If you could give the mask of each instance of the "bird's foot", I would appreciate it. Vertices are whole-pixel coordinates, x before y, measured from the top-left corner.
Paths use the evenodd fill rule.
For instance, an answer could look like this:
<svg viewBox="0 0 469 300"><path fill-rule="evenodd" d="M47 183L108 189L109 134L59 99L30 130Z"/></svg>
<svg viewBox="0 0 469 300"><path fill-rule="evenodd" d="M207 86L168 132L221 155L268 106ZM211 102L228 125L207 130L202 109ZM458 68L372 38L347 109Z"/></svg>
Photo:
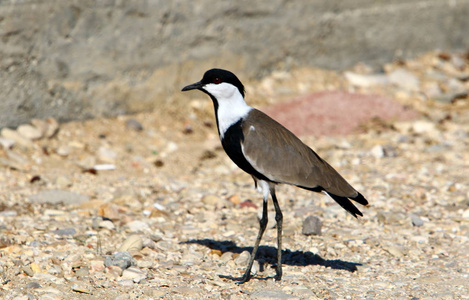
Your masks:
<svg viewBox="0 0 469 300"><path fill-rule="evenodd" d="M236 284L243 284L247 282L251 279L251 277L250 275L246 276L246 274L241 277L235 277L227 275L219 275L220 278L228 279L236 282Z"/></svg>

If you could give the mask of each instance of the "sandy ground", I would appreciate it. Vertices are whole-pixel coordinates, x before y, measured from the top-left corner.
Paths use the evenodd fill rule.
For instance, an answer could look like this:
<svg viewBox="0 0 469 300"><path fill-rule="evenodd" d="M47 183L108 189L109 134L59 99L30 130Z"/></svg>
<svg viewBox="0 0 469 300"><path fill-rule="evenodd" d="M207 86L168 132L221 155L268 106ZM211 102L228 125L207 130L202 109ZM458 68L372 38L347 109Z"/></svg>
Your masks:
<svg viewBox="0 0 469 300"><path fill-rule="evenodd" d="M291 125L304 141L332 165L370 201L370 207L359 207L365 217L355 220L328 197L287 186L278 187L278 196L284 215L284 276L281 282L273 281L276 246L276 228L271 204L269 227L264 236L251 281L241 286L218 275L242 276L258 230L261 195L254 190L252 180L232 163L221 148L216 131L211 101L203 94L191 93L159 111L110 119L100 119L62 124L53 137L18 138L19 130L2 134L0 153L0 295L4 299L356 299L469 299L469 178L469 103L467 95L469 74L467 54L429 53L413 61L393 63L382 67L386 72L377 74L362 64L342 74L322 70L304 69L275 73L261 80L247 83L248 104L265 109L269 114L295 120ZM353 124L346 118L335 118L338 111L313 108L321 105L318 97L345 106L341 113L357 114L366 107L372 111ZM303 222L309 216L316 216L323 222L321 235L302 235ZM397 113L389 117L389 105L380 105L376 98L391 102ZM326 120L336 120L332 126L351 130L336 132L322 123ZM323 128L318 133L307 128Z"/></svg>

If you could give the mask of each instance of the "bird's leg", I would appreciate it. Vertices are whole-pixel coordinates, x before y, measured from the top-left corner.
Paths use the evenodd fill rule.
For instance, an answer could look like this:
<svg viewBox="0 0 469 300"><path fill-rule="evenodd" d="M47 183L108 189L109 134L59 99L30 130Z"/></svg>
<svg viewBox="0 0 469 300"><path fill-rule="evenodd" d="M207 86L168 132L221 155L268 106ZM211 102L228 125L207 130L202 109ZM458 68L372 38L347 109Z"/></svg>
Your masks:
<svg viewBox="0 0 469 300"><path fill-rule="evenodd" d="M276 273L275 280L277 281L281 280L282 274L282 233L283 215L282 213L276 197L275 191L275 187L273 185L270 189L270 191L276 213L275 218L277 225L277 244L278 248L277 253L277 260Z"/></svg>
<svg viewBox="0 0 469 300"><path fill-rule="evenodd" d="M267 226L268 220L267 206L268 202L268 193L267 196L264 196L263 203L263 208L262 217L259 222L260 226L256 241L247 267L245 272L242 278L239 282L241 284L246 282L250 279L251 275L250 276L252 266L259 246L261 240L264 232Z"/></svg>

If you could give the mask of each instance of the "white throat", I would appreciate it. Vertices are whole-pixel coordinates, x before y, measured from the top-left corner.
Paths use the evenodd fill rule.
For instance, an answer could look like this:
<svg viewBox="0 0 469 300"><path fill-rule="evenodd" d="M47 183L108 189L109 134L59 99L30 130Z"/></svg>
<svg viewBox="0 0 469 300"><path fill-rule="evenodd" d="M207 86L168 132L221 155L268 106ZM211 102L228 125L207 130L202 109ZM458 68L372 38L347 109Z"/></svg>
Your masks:
<svg viewBox="0 0 469 300"><path fill-rule="evenodd" d="M203 87L204 89L217 99L218 105L217 113L219 134L221 139L223 139L225 132L231 126L247 115L253 108L247 105L242 95L236 86L226 83L222 83L218 84L208 84Z"/></svg>

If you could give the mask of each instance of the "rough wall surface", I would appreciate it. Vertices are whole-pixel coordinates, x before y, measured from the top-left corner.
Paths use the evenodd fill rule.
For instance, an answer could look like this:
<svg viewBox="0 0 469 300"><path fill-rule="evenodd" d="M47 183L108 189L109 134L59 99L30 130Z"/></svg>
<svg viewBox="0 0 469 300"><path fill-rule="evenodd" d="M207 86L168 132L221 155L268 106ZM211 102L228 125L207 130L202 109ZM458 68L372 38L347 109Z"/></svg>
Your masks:
<svg viewBox="0 0 469 300"><path fill-rule="evenodd" d="M289 1L285 0L237 1L188 1L50 0L46 1L6 0L0 2L0 127L14 127L33 118L55 117L62 121L112 115L160 108L172 101L180 88L185 84L199 78L204 70L214 66L227 68L247 77L261 76L273 70L293 68L297 66L311 66L343 70L361 61L373 66L400 57L404 58L433 49L466 49L469 45L469 0L390 0L347 0Z"/></svg>

